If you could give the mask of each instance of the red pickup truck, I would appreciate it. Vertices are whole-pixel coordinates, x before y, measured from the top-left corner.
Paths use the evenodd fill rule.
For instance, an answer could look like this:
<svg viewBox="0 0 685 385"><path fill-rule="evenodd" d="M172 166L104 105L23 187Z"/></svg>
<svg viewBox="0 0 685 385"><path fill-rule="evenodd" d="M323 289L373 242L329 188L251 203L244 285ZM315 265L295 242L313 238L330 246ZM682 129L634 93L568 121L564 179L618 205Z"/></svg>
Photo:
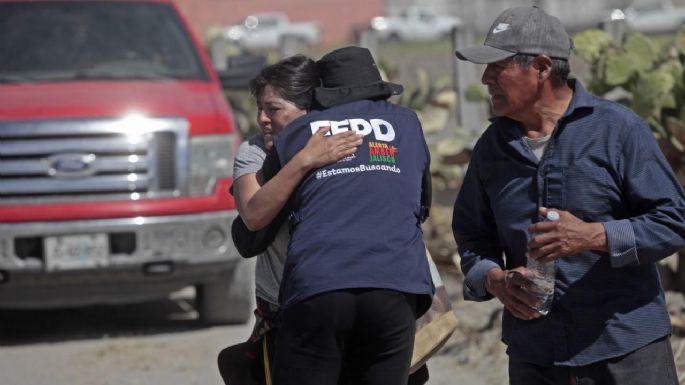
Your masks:
<svg viewBox="0 0 685 385"><path fill-rule="evenodd" d="M230 225L237 212L229 192L234 152L241 139L218 79L201 44L171 0L74 0L52 1L0 0L0 308L41 308L124 303L152 300L189 285L195 286L199 318L208 323L244 322L251 314L253 263L240 258L230 239Z"/></svg>

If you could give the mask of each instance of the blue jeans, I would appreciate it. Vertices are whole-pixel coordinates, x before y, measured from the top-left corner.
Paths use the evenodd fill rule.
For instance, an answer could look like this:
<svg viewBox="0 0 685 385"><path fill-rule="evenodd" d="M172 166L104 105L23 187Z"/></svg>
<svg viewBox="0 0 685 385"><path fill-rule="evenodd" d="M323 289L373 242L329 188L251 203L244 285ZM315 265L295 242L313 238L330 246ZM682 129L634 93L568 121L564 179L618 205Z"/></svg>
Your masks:
<svg viewBox="0 0 685 385"><path fill-rule="evenodd" d="M668 335L626 355L578 367L558 366L541 366L509 359L509 371L510 385L677 385L678 381L673 354Z"/></svg>

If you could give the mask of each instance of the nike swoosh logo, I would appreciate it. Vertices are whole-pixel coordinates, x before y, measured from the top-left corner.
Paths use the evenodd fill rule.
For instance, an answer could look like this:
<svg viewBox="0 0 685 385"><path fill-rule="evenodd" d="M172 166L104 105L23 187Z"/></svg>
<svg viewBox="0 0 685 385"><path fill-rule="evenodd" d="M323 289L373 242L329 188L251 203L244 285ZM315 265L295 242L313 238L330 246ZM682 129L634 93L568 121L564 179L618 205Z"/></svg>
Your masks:
<svg viewBox="0 0 685 385"><path fill-rule="evenodd" d="M501 23L500 23L493 29L492 33L495 34L508 30L509 30L509 24Z"/></svg>

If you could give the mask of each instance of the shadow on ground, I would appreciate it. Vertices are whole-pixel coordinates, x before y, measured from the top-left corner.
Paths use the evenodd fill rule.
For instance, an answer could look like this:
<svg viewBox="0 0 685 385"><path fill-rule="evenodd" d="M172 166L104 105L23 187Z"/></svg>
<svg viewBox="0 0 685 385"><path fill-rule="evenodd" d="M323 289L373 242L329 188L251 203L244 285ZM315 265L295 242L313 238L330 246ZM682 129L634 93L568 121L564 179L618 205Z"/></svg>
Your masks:
<svg viewBox="0 0 685 385"><path fill-rule="evenodd" d="M159 334L160 333L193 331L205 327L199 322L193 299L181 293L159 301L125 305L94 306L65 309L41 310L0 310L0 346L8 346L74 340L99 339L105 337L114 337Z"/></svg>

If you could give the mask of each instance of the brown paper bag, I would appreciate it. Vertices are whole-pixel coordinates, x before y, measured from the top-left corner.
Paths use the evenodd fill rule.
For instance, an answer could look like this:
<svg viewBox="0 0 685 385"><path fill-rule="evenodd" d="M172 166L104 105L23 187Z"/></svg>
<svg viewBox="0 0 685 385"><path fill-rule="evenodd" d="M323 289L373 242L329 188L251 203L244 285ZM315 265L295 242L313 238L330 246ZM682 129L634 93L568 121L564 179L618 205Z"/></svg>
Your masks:
<svg viewBox="0 0 685 385"><path fill-rule="evenodd" d="M412 373L420 367L445 344L456 328L457 322L456 316L453 311L442 280L428 250L426 250L426 254L429 261L431 272L431 276L435 289L431 306L428 311L417 320L414 348L411 363L410 372Z"/></svg>

